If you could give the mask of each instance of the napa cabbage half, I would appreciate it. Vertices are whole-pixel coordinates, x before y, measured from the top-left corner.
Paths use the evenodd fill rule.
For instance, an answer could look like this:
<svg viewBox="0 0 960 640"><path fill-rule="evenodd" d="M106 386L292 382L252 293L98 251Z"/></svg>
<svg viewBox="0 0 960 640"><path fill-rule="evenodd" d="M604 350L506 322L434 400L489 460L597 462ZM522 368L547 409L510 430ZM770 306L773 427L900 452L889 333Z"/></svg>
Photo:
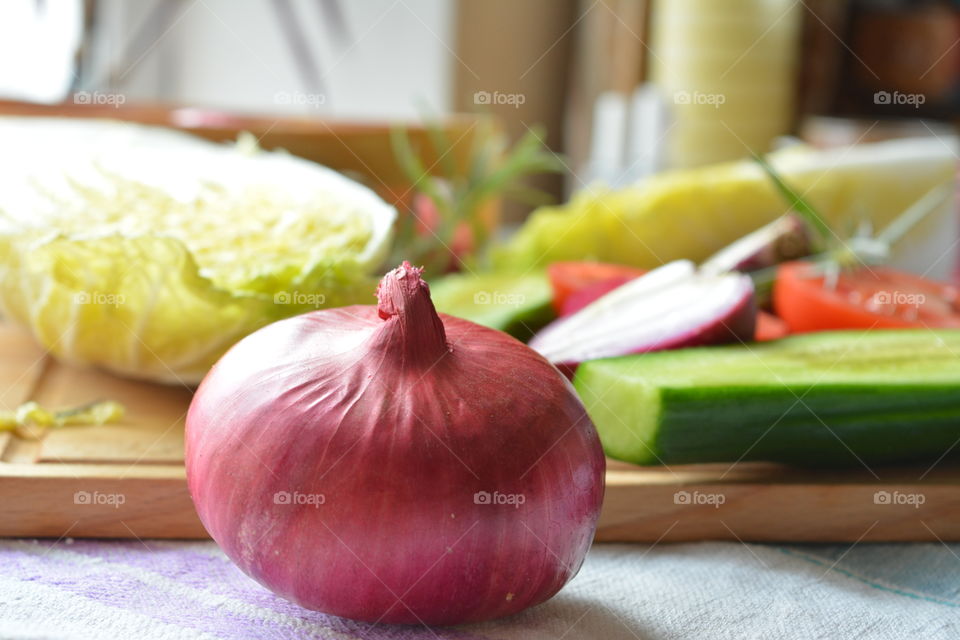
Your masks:
<svg viewBox="0 0 960 640"><path fill-rule="evenodd" d="M170 383L196 384L225 350L242 337L273 320L319 308L371 302L377 274L388 249L396 212L368 189L331 170L281 152L264 152L252 144L216 144L166 129L109 121L0 117L0 243L0 308L6 317L26 327L45 349L64 361L100 367L125 376Z"/></svg>

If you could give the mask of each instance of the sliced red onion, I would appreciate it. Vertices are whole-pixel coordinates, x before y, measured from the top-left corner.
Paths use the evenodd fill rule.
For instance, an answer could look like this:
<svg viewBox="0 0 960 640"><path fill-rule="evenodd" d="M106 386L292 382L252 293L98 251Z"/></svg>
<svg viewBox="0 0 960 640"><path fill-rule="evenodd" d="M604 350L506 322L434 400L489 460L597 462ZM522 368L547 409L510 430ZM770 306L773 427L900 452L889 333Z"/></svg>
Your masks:
<svg viewBox="0 0 960 640"><path fill-rule="evenodd" d="M812 241L806 223L795 215L789 214L781 217L728 245L701 264L701 270L707 273L719 274L729 271L747 272L777 265L782 262L808 256L812 251Z"/></svg>
<svg viewBox="0 0 960 640"><path fill-rule="evenodd" d="M617 288L635 279L640 276L620 276L597 282L591 284L570 294L563 304L560 316L564 317L572 315Z"/></svg>
<svg viewBox="0 0 960 640"><path fill-rule="evenodd" d="M753 296L753 284L748 276L739 273L709 274L697 270L693 263L685 260L672 262L615 289L576 313L551 323L531 340L530 346L556 365L570 367L588 360L681 347L751 340L754 332L756 311Z"/></svg>

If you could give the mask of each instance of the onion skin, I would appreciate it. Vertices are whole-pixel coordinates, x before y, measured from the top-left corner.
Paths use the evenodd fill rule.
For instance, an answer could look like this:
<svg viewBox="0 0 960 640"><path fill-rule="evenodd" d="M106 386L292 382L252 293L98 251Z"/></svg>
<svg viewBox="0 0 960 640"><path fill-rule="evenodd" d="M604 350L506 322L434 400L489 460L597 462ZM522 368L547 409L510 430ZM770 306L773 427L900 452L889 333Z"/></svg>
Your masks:
<svg viewBox="0 0 960 640"><path fill-rule="evenodd" d="M572 314L562 316L544 328L530 340L529 346L551 360L564 374L571 378L579 364L586 361L672 349L738 342L752 341L755 334L757 309L754 286L748 275L738 274L706 275L708 279L724 278L737 280L737 291L732 292L726 307L704 309L685 285L701 277L688 261L676 261L638 278L628 280L611 289ZM670 290L679 298L681 293L689 298L687 313L699 321L680 330L675 324L666 324L648 316L638 320L636 316L640 302L648 308L655 308L656 290L651 298L630 283L643 284L643 278L663 278L666 271L673 279L660 287L661 291ZM630 328L619 325L611 326L612 321L631 317L634 327L659 327L656 335L630 334ZM590 343L598 336L608 337L608 342L600 347ZM691 270L688 276L682 276L685 265ZM675 278L679 271L681 279ZM577 302L572 296L569 301ZM610 286L602 282L596 284Z"/></svg>
<svg viewBox="0 0 960 640"><path fill-rule="evenodd" d="M740 299L734 307L728 311L721 322L709 323L684 334L658 344L655 350L663 350L690 347L732 343L740 343L753 341L756 325L757 306L753 295L746 295ZM642 351L634 351L630 353L640 353L652 350L647 349Z"/></svg>
<svg viewBox="0 0 960 640"><path fill-rule="evenodd" d="M273 323L237 343L205 377L187 415L186 463L189 488L202 522L221 548L243 571L273 591L305 607L362 621L440 625L479 621L509 615L547 600L576 574L591 543L603 495L604 460L597 433L571 386L547 360L506 334L436 312L418 271L406 263L386 276L378 289L379 305L323 310ZM522 504L483 504L477 492L522 497ZM310 503L283 503L283 494L320 497Z"/></svg>

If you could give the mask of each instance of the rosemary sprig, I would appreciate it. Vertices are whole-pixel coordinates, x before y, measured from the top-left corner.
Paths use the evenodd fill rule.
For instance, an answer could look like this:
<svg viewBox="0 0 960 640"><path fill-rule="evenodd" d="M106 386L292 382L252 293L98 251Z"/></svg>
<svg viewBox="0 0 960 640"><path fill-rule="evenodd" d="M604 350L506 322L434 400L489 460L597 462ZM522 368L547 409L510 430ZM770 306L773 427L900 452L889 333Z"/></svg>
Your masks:
<svg viewBox="0 0 960 640"><path fill-rule="evenodd" d="M839 237L830 227L812 205L786 183L771 165L760 156L754 156L755 160L771 179L777 189L795 212L810 225L815 232L814 245L814 254L804 259L816 263L815 270L825 274L828 287L833 288L841 270L857 268L862 265L876 265L885 263L889 258L892 247L943 203L948 198L952 197L954 185L952 180L935 186L894 219L881 233L871 237L869 230L862 229L845 240ZM768 278L772 273L762 275L762 279Z"/></svg>
<svg viewBox="0 0 960 640"><path fill-rule="evenodd" d="M770 178L776 188L794 211L816 231L815 245L820 249L831 243L834 236L832 231L821 215L799 194L786 183L772 166L762 157L754 154L754 159Z"/></svg>
<svg viewBox="0 0 960 640"><path fill-rule="evenodd" d="M490 118L483 118L476 125L464 170L459 170L452 151L454 144L440 126L433 122L426 124L429 143L438 160L435 168L439 175L432 175L430 168L424 166L405 129L393 129L391 139L398 164L416 192L424 194L436 209L438 220L431 233L418 232L416 211L400 217L392 263L405 259L424 265L428 274L440 274L453 266L477 266L484 257L493 232L492 221L484 218L483 213L486 206L495 199L507 199L536 205L549 202L549 195L521 183L523 178L536 174L561 171L564 165L555 154L544 147L542 129L534 127L511 148L506 136ZM472 243L469 252L453 255L454 235L464 226L470 230Z"/></svg>

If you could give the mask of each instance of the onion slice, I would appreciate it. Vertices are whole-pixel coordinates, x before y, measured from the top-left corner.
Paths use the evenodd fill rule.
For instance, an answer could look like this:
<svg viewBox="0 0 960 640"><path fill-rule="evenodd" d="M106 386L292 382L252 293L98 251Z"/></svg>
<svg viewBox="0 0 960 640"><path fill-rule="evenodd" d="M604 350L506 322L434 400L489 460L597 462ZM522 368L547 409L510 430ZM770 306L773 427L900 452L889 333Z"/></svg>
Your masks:
<svg viewBox="0 0 960 640"><path fill-rule="evenodd" d="M667 264L617 288L575 313L551 323L533 338L529 345L554 364L569 367L588 360L681 347L751 340L754 332L756 311L753 296L753 284L748 276L736 273L711 274L698 271L692 262L683 260Z"/></svg>

